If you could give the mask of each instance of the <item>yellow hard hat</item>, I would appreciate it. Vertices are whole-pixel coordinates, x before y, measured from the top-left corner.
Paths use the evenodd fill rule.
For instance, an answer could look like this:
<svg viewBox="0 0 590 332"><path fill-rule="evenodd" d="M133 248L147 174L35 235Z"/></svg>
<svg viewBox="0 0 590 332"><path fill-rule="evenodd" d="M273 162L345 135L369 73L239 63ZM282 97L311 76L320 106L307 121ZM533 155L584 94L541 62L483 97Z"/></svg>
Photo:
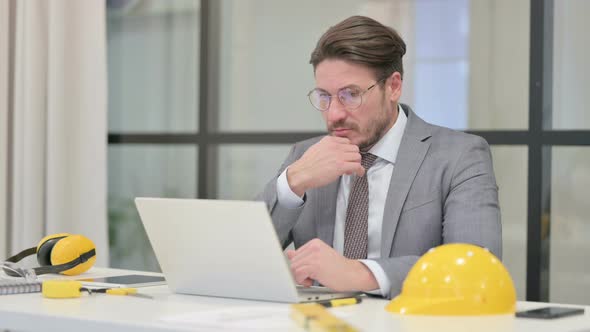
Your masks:
<svg viewBox="0 0 590 332"><path fill-rule="evenodd" d="M409 272L403 284L401 294L394 298L386 307L387 311L407 315L483 315L510 314L515 312L516 294L512 278L499 259L486 249L474 245L456 243L458 244L447 244L431 249L418 260Z"/></svg>

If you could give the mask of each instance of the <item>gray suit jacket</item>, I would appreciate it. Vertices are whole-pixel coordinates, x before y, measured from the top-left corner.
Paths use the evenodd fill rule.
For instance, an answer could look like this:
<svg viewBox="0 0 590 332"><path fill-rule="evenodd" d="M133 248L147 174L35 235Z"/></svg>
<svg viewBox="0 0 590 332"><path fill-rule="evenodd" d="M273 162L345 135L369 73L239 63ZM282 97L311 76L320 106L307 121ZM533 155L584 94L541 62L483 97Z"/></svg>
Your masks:
<svg viewBox="0 0 590 332"><path fill-rule="evenodd" d="M387 194L382 227L381 258L375 260L384 270L391 282L390 298L399 294L403 282L409 270L421 255L431 248L446 243L470 243L485 247L501 259L501 225L498 201L498 188L495 180L489 146L483 138L426 123L406 105L401 105L408 118ZM265 187L257 199L265 201L271 214L273 223L283 248L294 242L296 248L317 237L332 246L335 221L336 199L340 180L306 192L306 201L300 208L288 209L278 205L276 181L285 168L301 157L306 150L322 138L318 137L296 143L277 174Z"/></svg>

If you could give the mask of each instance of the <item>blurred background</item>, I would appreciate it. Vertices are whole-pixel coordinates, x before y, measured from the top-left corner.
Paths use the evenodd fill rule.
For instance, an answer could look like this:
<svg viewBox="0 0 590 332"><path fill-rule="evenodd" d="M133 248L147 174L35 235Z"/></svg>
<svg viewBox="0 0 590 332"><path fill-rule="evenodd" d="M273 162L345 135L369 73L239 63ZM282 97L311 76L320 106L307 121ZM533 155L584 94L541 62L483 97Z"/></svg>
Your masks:
<svg viewBox="0 0 590 332"><path fill-rule="evenodd" d="M590 304L590 268L582 262L590 245L585 236L590 234L589 207L586 196L590 193L590 112L586 109L590 101L590 44L588 40L590 0L322 0L277 1L269 0L107 0L104 5L108 107L106 165L109 259L111 267L155 271L159 268L132 201L137 196L195 198L252 199L278 169L293 142L323 133L325 127L321 116L309 103L305 94L315 85L309 58L317 40L328 27L351 15L366 15L396 29L409 47L404 59L405 74L402 100L424 119L432 123L481 135L491 144L502 214L504 262L515 281L519 299Z"/></svg>

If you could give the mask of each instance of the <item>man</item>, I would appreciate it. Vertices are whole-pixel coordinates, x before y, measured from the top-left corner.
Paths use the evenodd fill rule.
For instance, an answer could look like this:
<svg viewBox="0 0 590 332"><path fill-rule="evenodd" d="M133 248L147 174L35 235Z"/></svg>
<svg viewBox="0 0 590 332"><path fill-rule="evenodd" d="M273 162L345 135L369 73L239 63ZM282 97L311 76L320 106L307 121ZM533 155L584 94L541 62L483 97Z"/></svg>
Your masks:
<svg viewBox="0 0 590 332"><path fill-rule="evenodd" d="M407 273L419 257L431 248L445 243L458 242L471 243L485 247L501 258L501 227L496 184L488 145L482 138L429 124L420 119L408 106L399 104L403 80L402 57L405 53L405 43L395 31L367 17L353 16L330 28L320 39L311 56L317 86L308 95L313 106L319 110L326 123L329 135L296 143L278 173L266 186L258 198L265 201L270 211L275 228L284 248L294 241L296 250L287 251L295 281L307 287L316 282L338 291L358 290L391 298L398 294ZM454 105L441 105L442 112ZM445 84L442 77L436 79Z"/></svg>

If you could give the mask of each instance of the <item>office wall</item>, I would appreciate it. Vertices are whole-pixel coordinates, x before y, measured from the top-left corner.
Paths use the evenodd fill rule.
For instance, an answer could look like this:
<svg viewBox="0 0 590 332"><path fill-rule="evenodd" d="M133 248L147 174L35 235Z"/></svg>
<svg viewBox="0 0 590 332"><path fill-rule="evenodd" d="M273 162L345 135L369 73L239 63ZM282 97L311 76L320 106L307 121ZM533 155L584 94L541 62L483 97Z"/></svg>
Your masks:
<svg viewBox="0 0 590 332"><path fill-rule="evenodd" d="M8 82L9 64L8 53L9 47L8 43L9 21L9 1L0 1L0 257L6 257L6 239L7 211L6 213L7 201L7 169L8 163L7 152L7 142L8 136L7 132L8 126Z"/></svg>

